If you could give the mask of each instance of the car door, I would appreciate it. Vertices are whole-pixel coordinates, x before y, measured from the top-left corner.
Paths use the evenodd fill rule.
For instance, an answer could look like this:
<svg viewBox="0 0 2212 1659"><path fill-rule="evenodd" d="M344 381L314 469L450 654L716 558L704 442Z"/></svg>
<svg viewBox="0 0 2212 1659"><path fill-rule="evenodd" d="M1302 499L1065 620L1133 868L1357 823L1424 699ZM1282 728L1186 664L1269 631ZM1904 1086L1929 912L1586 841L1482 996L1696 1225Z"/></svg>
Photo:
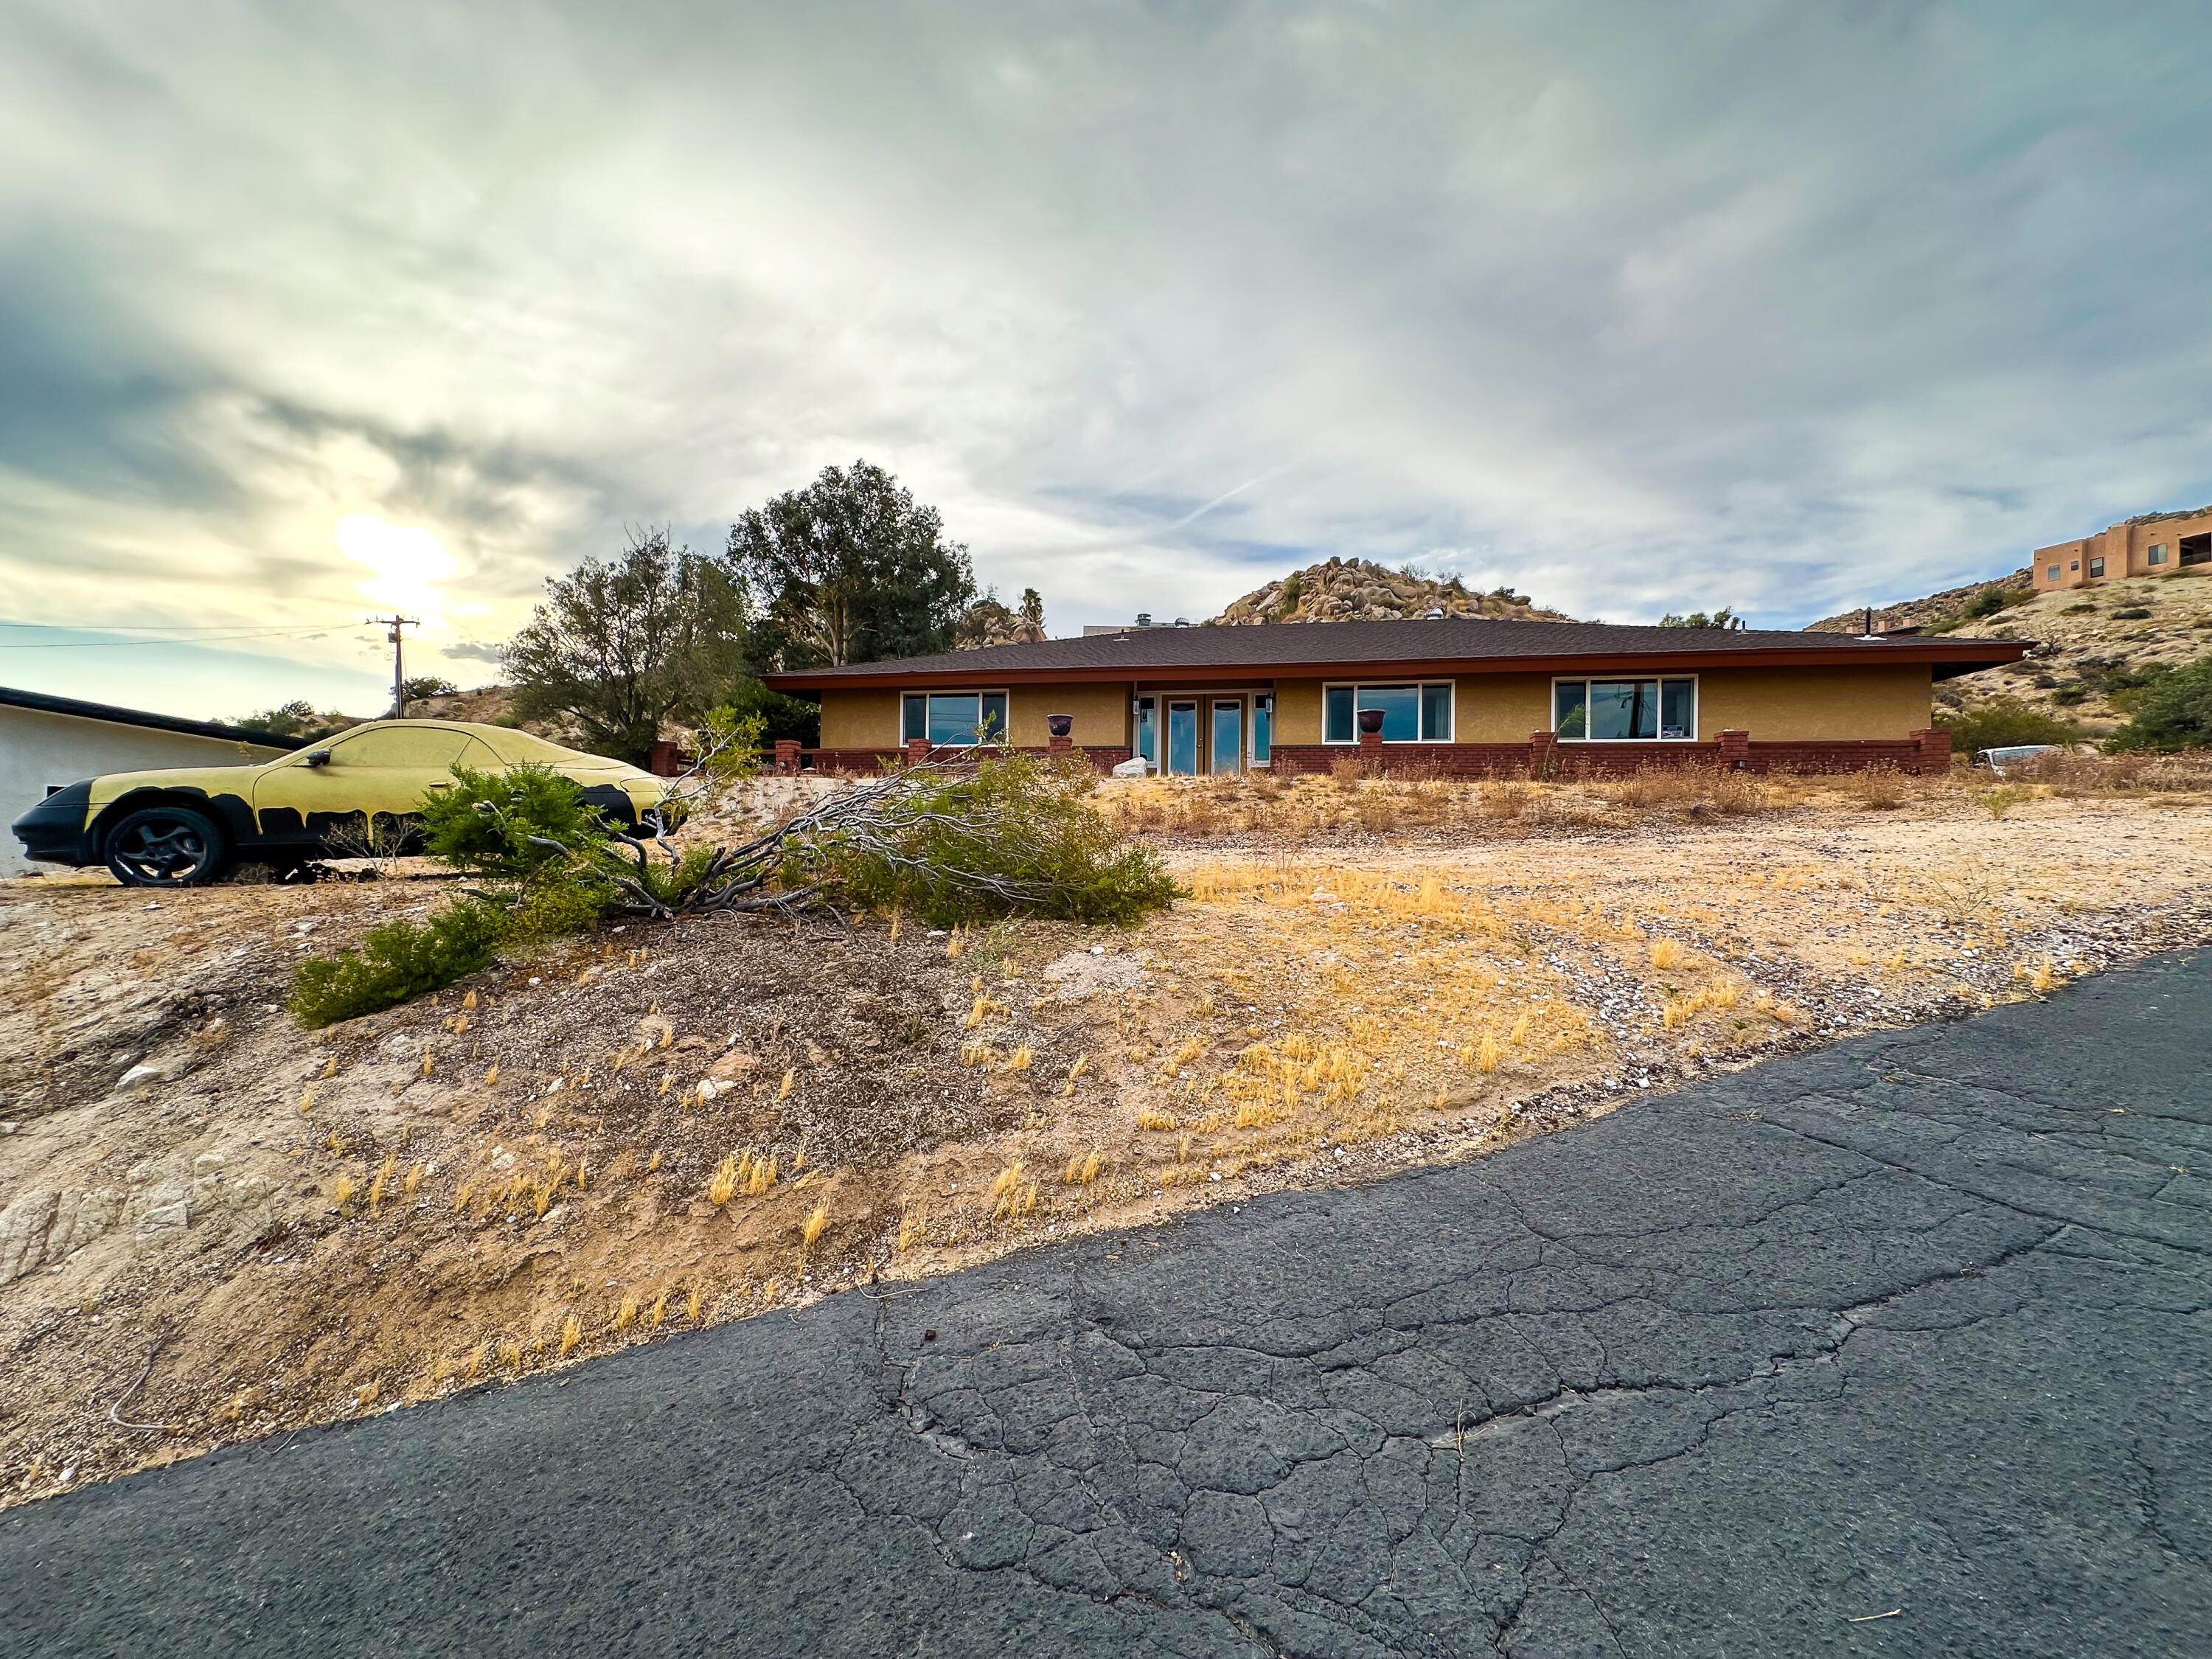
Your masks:
<svg viewBox="0 0 2212 1659"><path fill-rule="evenodd" d="M254 806L264 839L321 842L342 824L370 819L409 817L417 812L427 793L453 787L452 768L457 763L499 769L498 758L465 732L428 726L392 725L366 727L266 770L256 782ZM308 763L314 755L327 755L323 764Z"/></svg>

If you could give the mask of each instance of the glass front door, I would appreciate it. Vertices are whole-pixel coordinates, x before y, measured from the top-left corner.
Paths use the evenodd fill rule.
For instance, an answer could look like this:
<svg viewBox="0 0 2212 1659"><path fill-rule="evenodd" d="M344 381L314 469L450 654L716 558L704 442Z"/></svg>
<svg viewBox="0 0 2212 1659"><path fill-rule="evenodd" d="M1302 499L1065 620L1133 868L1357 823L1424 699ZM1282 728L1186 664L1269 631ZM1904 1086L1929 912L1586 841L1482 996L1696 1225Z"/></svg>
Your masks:
<svg viewBox="0 0 2212 1659"><path fill-rule="evenodd" d="M1243 757L1243 708L1242 701L1218 700L1212 704L1211 771L1216 775L1232 775L1241 771Z"/></svg>
<svg viewBox="0 0 2212 1659"><path fill-rule="evenodd" d="M1171 702L1168 707L1166 739L1166 760L1162 770L1172 775L1195 775L1199 769L1199 712L1196 702Z"/></svg>
<svg viewBox="0 0 2212 1659"><path fill-rule="evenodd" d="M1252 762L1255 767L1267 767L1271 764L1273 698L1271 695L1255 695L1253 701L1253 723Z"/></svg>
<svg viewBox="0 0 2212 1659"><path fill-rule="evenodd" d="M1155 698L1145 697L1135 700L1135 752L1156 770L1159 768Z"/></svg>

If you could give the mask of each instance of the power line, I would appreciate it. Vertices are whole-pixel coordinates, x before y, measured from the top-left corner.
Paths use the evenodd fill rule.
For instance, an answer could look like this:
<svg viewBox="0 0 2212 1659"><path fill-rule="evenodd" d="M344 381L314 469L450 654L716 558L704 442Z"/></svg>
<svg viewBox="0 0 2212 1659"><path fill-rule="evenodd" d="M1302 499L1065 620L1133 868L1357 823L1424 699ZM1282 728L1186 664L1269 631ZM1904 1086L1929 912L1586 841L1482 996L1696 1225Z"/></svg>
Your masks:
<svg viewBox="0 0 2212 1659"><path fill-rule="evenodd" d="M113 648L173 645L204 646L219 643L320 637L334 630L329 627L313 628L191 637L63 641L0 641L0 650L46 649Z"/></svg>
<svg viewBox="0 0 2212 1659"><path fill-rule="evenodd" d="M103 632L158 632L171 633L258 631L285 631L305 628L340 628L356 625L344 620L315 624L299 623L283 624L115 624L107 623L68 623L45 622L0 621L0 628L35 629L70 631Z"/></svg>
<svg viewBox="0 0 2212 1659"><path fill-rule="evenodd" d="M261 639L316 639L359 624L349 622L287 622L255 626L251 623L182 623L155 629L155 623L76 623L73 622L0 622L0 629L39 629L48 633L167 633L180 636L167 639L0 639L0 650L115 650L137 646L223 646Z"/></svg>

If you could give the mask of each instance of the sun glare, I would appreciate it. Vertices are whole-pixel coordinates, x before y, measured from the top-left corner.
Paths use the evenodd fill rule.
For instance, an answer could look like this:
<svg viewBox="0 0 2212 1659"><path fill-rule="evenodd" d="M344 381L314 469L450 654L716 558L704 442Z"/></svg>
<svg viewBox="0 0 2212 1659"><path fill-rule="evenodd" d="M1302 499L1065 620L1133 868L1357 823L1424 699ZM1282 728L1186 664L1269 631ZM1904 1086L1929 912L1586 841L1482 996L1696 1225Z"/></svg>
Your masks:
<svg viewBox="0 0 2212 1659"><path fill-rule="evenodd" d="M356 591L381 605L391 605L423 616L444 609L434 585L456 574L457 563L432 532L421 527L395 525L369 514L353 514L340 520L337 532L339 546L348 556L375 572L374 580L360 584Z"/></svg>

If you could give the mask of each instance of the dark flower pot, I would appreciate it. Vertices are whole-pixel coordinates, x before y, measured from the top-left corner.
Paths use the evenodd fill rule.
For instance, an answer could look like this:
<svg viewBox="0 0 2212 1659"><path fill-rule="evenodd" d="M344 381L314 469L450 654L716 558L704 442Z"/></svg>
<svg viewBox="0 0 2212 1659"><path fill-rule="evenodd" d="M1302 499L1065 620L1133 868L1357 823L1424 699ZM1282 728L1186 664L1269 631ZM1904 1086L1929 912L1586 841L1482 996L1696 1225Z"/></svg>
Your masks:
<svg viewBox="0 0 2212 1659"><path fill-rule="evenodd" d="M1365 734L1379 733L1382 727L1386 711L1379 709L1359 710L1357 716L1359 731Z"/></svg>
<svg viewBox="0 0 2212 1659"><path fill-rule="evenodd" d="M1069 736L1072 731L1073 717L1068 714L1048 714L1048 727L1050 735L1054 738L1065 738Z"/></svg>

